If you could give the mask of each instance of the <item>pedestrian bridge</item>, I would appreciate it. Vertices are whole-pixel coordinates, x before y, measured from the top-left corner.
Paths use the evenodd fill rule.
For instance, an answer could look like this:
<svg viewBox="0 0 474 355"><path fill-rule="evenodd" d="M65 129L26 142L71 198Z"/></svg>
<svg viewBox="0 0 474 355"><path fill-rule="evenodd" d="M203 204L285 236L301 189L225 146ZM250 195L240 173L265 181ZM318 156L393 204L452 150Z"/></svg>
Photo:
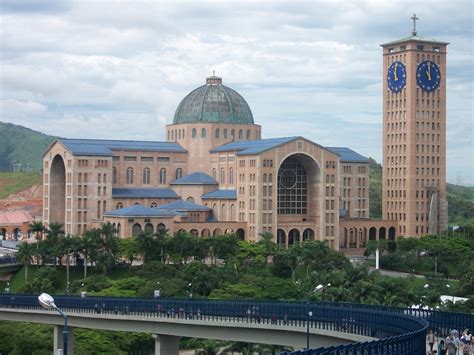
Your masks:
<svg viewBox="0 0 474 355"><path fill-rule="evenodd" d="M180 337L190 337L292 346L297 349L306 348L308 339L311 350L297 351L292 354L425 354L425 336L428 326L445 335L453 326L462 329L469 327L474 328L474 315L367 305L311 302L220 301L192 299L146 298L79 297L54 296L56 304L67 314L70 337L68 353L74 353L74 342L73 331L74 327L94 329L153 333L156 341L155 354L178 355ZM36 295L16 295L0 295L0 319L50 324L55 326L54 338L55 350L62 348L62 332L63 318L53 310L49 311L40 307Z"/></svg>

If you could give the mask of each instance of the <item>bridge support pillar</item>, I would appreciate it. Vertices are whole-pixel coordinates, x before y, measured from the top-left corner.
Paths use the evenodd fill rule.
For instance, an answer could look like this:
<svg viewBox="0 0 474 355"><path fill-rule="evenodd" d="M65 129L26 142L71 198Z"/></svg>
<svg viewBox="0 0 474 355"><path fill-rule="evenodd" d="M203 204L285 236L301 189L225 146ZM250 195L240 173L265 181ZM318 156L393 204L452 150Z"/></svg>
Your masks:
<svg viewBox="0 0 474 355"><path fill-rule="evenodd" d="M55 325L54 328L54 355L61 354L63 354L63 351L59 352L60 348L62 350L64 346L64 342L63 333L64 327L62 326ZM68 327L68 345L67 354L69 355L73 355L74 353L74 328L69 326Z"/></svg>
<svg viewBox="0 0 474 355"><path fill-rule="evenodd" d="M180 337L176 336L164 335L160 335L154 334L153 337L155 340L155 355L179 355L179 343Z"/></svg>

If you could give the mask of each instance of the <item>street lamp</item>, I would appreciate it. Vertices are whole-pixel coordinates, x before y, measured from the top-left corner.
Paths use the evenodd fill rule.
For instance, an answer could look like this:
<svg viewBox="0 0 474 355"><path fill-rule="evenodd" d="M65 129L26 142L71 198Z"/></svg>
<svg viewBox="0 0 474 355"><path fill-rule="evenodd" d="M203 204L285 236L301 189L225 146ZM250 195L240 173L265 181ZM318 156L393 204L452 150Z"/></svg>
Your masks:
<svg viewBox="0 0 474 355"><path fill-rule="evenodd" d="M188 297L190 300L193 296L192 292L191 291L192 283L189 283L188 286L189 290L188 293Z"/></svg>
<svg viewBox="0 0 474 355"><path fill-rule="evenodd" d="M59 312L60 314L64 319L63 340L63 355L67 355L68 334L67 325L67 316L60 308L55 305L54 298L48 294L46 293L42 293L42 294L38 296L38 300L41 306L46 309L50 309L52 308Z"/></svg>
<svg viewBox="0 0 474 355"><path fill-rule="evenodd" d="M452 300L453 306L455 302L455 297L453 292ZM451 287L448 283L446 286L449 290Z"/></svg>
<svg viewBox="0 0 474 355"><path fill-rule="evenodd" d="M10 291L10 283L7 281L4 291L5 294L8 294Z"/></svg>
<svg viewBox="0 0 474 355"><path fill-rule="evenodd" d="M306 342L306 349L309 349L310 347L309 325L311 317L313 316L313 312L309 310L310 301L309 298L312 294L320 292L326 287L330 287L332 285L329 283L325 286L321 284L318 285L310 292L307 303L307 313L308 319L307 317Z"/></svg>

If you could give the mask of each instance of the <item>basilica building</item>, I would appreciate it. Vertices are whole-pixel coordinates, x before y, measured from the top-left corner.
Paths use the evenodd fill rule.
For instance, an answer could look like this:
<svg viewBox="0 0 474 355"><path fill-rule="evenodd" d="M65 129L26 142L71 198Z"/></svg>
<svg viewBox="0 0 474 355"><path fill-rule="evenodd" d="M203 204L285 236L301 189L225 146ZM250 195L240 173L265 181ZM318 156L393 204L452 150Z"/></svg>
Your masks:
<svg viewBox="0 0 474 355"><path fill-rule="evenodd" d="M96 227L105 222L113 223L122 239L143 232L155 233L161 229L174 233L184 231L198 237L233 233L243 240L258 241L261 233L272 233L277 244L285 247L308 240L324 241L333 248L363 247L368 239L395 238L396 224L389 221L369 221L369 160L347 147L325 147L301 136L261 139L262 127L255 123L250 107L241 95L223 83L220 77L212 76L207 78L204 85L193 90L179 103L172 123L166 127L166 142L83 139L58 139L45 151L43 164L44 176L44 223L58 222L63 224L67 234L81 235L89 228Z"/></svg>

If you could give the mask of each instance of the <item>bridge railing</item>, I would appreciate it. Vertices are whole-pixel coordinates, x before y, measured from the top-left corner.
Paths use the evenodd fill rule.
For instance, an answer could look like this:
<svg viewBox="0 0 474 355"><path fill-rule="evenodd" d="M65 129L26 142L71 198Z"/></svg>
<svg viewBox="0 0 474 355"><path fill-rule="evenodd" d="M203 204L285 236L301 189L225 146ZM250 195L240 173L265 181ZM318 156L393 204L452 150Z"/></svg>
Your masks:
<svg viewBox="0 0 474 355"><path fill-rule="evenodd" d="M18 263L16 259L16 257L8 256L0 256L0 265L11 264L16 264Z"/></svg>
<svg viewBox="0 0 474 355"><path fill-rule="evenodd" d="M84 313L97 313L135 315L139 316L193 319L220 321L277 324L283 326L304 326L309 323L309 327L361 335L381 339L369 342L353 344L330 348L301 351L291 354L351 354L425 354L425 334L428 326L443 335L453 328L462 329L469 328L474 330L474 315L426 310L401 308L386 306L353 304L349 303L262 301L184 299L170 298L80 297L70 296L54 296L57 305L71 312ZM39 309L36 295L0 295L0 307L14 307L30 309Z"/></svg>

